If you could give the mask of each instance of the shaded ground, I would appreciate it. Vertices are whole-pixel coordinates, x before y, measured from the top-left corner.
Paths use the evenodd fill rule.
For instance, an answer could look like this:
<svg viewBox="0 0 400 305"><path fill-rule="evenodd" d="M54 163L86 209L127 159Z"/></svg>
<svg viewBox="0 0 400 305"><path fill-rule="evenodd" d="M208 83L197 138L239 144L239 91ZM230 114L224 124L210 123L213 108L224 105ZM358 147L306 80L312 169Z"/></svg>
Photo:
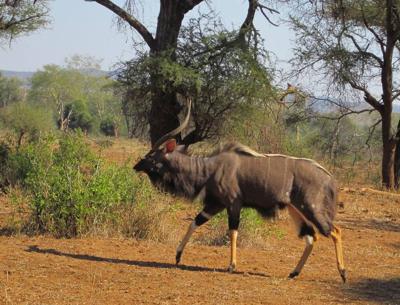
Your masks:
<svg viewBox="0 0 400 305"><path fill-rule="evenodd" d="M228 247L213 247L189 244L182 260L183 265L177 269L174 264L175 245L136 241L128 239L55 239L46 237L8 236L6 231L0 238L0 304L220 304L400 304L400 197L355 193L341 194L341 201L344 208L339 211L337 223L343 228L346 260L349 280L347 284L342 284L336 268L333 244L329 239L321 238L317 243L315 249L300 277L294 280L288 280L287 276L295 265L303 250L303 242L296 238L286 218L278 224L289 233L281 239L272 236L266 240L264 248L240 248L238 252L238 272L234 274L226 273L229 251ZM182 220L182 231L186 228L188 221Z"/></svg>

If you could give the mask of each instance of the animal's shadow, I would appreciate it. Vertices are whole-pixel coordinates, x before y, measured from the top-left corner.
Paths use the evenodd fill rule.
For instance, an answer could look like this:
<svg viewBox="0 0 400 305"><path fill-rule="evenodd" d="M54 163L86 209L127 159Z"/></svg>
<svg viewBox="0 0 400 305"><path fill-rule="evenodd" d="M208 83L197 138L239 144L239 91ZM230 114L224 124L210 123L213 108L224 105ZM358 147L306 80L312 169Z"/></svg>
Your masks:
<svg viewBox="0 0 400 305"><path fill-rule="evenodd" d="M175 269L179 269L187 271L198 272L209 272L228 273L227 269L217 268L213 268L198 266L193 266L181 264L178 265L170 263L162 262L151 261L137 260L133 260L113 258L109 258L92 255L84 254L79 254L63 252L55 249L50 249L40 248L36 245L31 245L24 251L45 254L50 254L58 256L67 257L80 260L92 261L97 262L105 262L115 264L123 264L131 266L135 266L147 268ZM245 274L254 276L271 277L263 273L257 272L240 272L236 271L232 274L239 275L245 275Z"/></svg>
<svg viewBox="0 0 400 305"><path fill-rule="evenodd" d="M348 218L346 219L341 219L338 223L344 228L351 229L355 229L359 230L360 228L381 231L400 232L400 224L388 221L387 222L383 222L375 220L376 219L361 220L357 218Z"/></svg>
<svg viewBox="0 0 400 305"><path fill-rule="evenodd" d="M342 287L341 292L352 299L358 300L363 299L361 300L382 304L399 304L400 296L400 278L379 279L375 278L367 278L360 281L351 284L351 285Z"/></svg>

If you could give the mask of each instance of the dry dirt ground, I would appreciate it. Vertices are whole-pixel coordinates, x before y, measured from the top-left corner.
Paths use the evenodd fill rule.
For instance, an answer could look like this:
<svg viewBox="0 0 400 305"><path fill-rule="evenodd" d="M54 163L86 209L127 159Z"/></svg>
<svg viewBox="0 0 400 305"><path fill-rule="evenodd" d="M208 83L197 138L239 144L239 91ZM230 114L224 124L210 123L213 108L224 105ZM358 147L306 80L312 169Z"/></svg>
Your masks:
<svg viewBox="0 0 400 305"><path fill-rule="evenodd" d="M304 247L303 241L298 239L287 218L278 222L278 226L288 233L281 237L272 235L265 240L265 246L238 248L238 271L230 275L226 270L229 258L229 247L203 246L189 242L182 259L182 265L177 268L174 263L176 243L166 244L119 238L107 238L55 239L44 236L29 237L24 235L10 236L8 230L2 230L9 212L7 205L0 199L0 304L172 304L297 304L400 304L400 195L381 194L360 191L358 187L356 191L343 190L340 195L340 207L336 223L343 229L345 258L349 281L343 285L337 271L332 240L321 237L317 242L314 250L301 275L293 281L287 278L300 257ZM110 154L121 162L136 155L122 145L102 152L106 157ZM188 225L187 214L183 213L180 222L182 235ZM203 226L198 234L206 234L210 228Z"/></svg>
<svg viewBox="0 0 400 305"><path fill-rule="evenodd" d="M83 238L79 239L57 239L45 237L7 236L6 232L0 236L0 304L220 304L400 304L400 196L344 191L341 195L341 208L338 215L337 224L343 228L346 261L348 273L348 283L342 284L335 265L333 242L327 238L320 238L302 274L295 280L288 280L287 276L296 263L303 249L303 242L297 239L286 218L278 224L289 233L282 238L272 236L266 240L265 248L238 248L238 270L233 275L225 272L228 262L229 248L189 244L183 257L182 265L178 268L174 266L175 245L122 239ZM182 220L182 231L189 221Z"/></svg>

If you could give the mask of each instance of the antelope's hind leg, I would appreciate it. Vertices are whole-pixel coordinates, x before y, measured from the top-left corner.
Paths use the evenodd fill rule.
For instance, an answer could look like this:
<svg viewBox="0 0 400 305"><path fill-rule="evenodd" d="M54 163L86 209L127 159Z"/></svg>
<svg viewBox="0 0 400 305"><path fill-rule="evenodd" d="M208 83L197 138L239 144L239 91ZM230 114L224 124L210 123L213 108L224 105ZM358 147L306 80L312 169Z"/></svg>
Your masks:
<svg viewBox="0 0 400 305"><path fill-rule="evenodd" d="M344 264L343 253L342 241L341 234L341 229L333 224L333 229L331 233L331 236L335 246L335 250L337 263L337 267L340 275L344 283L346 282L346 272Z"/></svg>
<svg viewBox="0 0 400 305"><path fill-rule="evenodd" d="M289 213L299 231L299 237L304 237L306 245L302 255L298 263L294 269L289 275L289 278L294 278L300 274L305 264L313 249L313 243L317 240L315 231L312 225L307 222L304 217L297 209L290 205L288 207Z"/></svg>
<svg viewBox="0 0 400 305"><path fill-rule="evenodd" d="M224 207L219 205L208 205L204 207L203 211L198 214L190 225L185 235L179 245L176 251L176 264L177 266L180 262L183 251L185 247L192 235L195 230L200 226L205 223L209 220L215 215L220 212L224 209Z"/></svg>
<svg viewBox="0 0 400 305"><path fill-rule="evenodd" d="M228 208L228 221L230 237L231 246L231 250L230 263L227 271L231 273L235 271L237 263L236 253L237 251L237 245L238 229L240 221L241 203L240 205L237 201Z"/></svg>

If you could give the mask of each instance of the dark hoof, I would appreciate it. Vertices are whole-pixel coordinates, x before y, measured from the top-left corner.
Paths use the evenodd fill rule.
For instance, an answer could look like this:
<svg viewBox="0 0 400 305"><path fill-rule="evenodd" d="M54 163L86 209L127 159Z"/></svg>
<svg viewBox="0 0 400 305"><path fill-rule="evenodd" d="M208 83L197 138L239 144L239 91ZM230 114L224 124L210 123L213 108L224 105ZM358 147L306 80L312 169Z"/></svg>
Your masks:
<svg viewBox="0 0 400 305"><path fill-rule="evenodd" d="M179 264L181 259L182 253L183 252L179 251L176 253L176 265L178 265Z"/></svg>
<svg viewBox="0 0 400 305"><path fill-rule="evenodd" d="M228 268L228 272L231 273L233 273L235 271L236 267L235 265L230 265Z"/></svg>
<svg viewBox="0 0 400 305"><path fill-rule="evenodd" d="M340 273L340 275L342 279L343 283L346 283L346 270L344 269L339 271Z"/></svg>
<svg viewBox="0 0 400 305"><path fill-rule="evenodd" d="M299 272L293 272L289 274L288 278L292 279L298 276L299 274Z"/></svg>

